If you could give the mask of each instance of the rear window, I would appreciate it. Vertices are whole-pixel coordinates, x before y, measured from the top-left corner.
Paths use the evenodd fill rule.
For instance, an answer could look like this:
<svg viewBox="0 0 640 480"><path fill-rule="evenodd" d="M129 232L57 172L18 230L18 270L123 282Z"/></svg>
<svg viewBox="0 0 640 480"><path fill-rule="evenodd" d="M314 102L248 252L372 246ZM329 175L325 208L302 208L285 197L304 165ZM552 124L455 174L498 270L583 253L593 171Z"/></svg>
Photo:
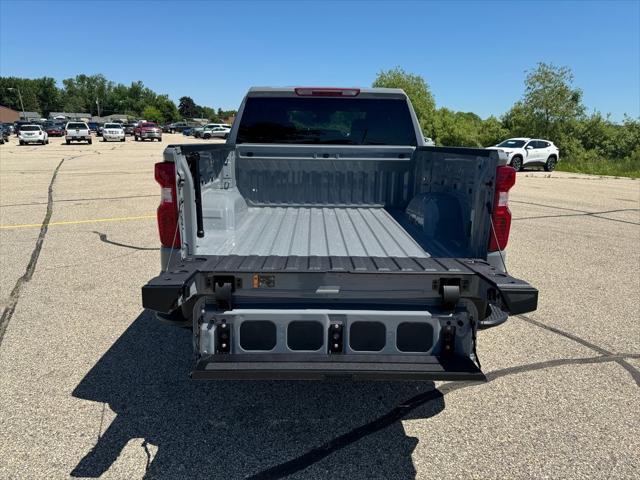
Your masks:
<svg viewBox="0 0 640 480"><path fill-rule="evenodd" d="M40 129L40 127L31 125L25 125L20 128L21 131L39 131Z"/></svg>
<svg viewBox="0 0 640 480"><path fill-rule="evenodd" d="M67 126L68 129L88 129L88 127L85 123L75 122L70 122Z"/></svg>
<svg viewBox="0 0 640 480"><path fill-rule="evenodd" d="M238 130L237 143L325 144L346 145L416 145L416 136L407 103L404 99L326 98L310 98L292 97L284 98L252 97L247 100Z"/></svg>

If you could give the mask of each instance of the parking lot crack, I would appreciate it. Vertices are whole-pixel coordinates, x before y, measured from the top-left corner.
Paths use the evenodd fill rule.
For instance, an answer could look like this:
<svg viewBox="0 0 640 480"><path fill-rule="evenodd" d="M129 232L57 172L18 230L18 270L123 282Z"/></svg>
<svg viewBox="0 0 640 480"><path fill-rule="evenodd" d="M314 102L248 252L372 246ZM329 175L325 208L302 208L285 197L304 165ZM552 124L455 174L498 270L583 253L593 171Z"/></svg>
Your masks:
<svg viewBox="0 0 640 480"><path fill-rule="evenodd" d="M10 294L5 308L0 318L0 347L1 345L8 325L13 315L20 298L21 292L24 284L30 281L34 273L45 238L53 211L53 188L58 173L66 158L63 158L54 170L48 189L48 199L45 216L43 220L37 240L24 274L18 279Z"/></svg>

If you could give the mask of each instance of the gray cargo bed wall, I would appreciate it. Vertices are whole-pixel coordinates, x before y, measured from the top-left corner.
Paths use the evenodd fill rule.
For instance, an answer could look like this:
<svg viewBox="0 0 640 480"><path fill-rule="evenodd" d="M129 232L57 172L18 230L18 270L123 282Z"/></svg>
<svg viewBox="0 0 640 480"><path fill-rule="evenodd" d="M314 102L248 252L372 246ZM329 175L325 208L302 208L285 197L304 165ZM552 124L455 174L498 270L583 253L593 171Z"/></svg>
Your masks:
<svg viewBox="0 0 640 480"><path fill-rule="evenodd" d="M198 179L187 178L187 187L193 181L194 197L202 198L203 192L214 190L244 202L249 206L290 207L384 207L426 252L436 256L485 258L489 232L489 214L493 197L497 153L489 150L439 147L359 147L306 145L302 146L242 145L225 145L185 145L179 147L191 166L185 174ZM185 238L195 240L195 232L186 232ZM190 207L186 203L185 214Z"/></svg>

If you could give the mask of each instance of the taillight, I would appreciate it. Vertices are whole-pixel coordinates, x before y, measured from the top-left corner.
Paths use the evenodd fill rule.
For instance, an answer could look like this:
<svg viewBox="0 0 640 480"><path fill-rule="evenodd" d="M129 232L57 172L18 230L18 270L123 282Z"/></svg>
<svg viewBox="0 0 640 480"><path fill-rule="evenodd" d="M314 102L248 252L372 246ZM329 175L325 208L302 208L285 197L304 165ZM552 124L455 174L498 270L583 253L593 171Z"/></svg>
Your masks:
<svg viewBox="0 0 640 480"><path fill-rule="evenodd" d="M353 97L359 95L361 89L353 88L338 88L316 87L299 87L294 89L297 96L342 96Z"/></svg>
<svg viewBox="0 0 640 480"><path fill-rule="evenodd" d="M176 186L175 164L170 162L155 163L155 178L161 187L161 201L157 211L157 216L158 228L161 244L166 247L180 248L181 244L181 240L180 233L178 229L178 210Z"/></svg>
<svg viewBox="0 0 640 480"><path fill-rule="evenodd" d="M509 237L512 216L508 206L508 199L509 191L515 183L516 179L516 171L513 167L507 166L498 166L496 172L496 184L492 217L493 228L490 237L488 250L492 252L500 250L504 250L507 245Z"/></svg>

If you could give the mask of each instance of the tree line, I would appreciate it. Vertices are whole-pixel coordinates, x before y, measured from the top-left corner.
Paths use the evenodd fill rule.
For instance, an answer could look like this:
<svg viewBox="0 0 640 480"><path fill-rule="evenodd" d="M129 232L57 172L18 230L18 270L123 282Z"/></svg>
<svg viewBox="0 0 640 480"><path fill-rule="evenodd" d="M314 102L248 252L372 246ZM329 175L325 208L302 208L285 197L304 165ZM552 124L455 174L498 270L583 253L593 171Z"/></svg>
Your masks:
<svg viewBox="0 0 640 480"><path fill-rule="evenodd" d="M236 112L197 105L189 96L181 97L179 107L166 95L158 94L147 87L140 81L132 82L129 86L107 80L104 75L81 75L63 80L61 89L57 85L55 79L48 77L33 79L14 77L0 77L0 104L19 111L23 110L18 93L19 88L25 111L39 112L46 118L52 112L88 113L93 116L105 116L113 114L121 114L136 118L142 118L160 123L167 123L189 118L206 118L212 121L217 121Z"/></svg>
<svg viewBox="0 0 640 480"><path fill-rule="evenodd" d="M435 100L427 82L420 76L408 73L399 67L379 73L373 83L374 87L403 88L410 98L425 135L434 139L438 145L453 146L482 147L490 146L510 137L531 137L552 140L560 149L561 162L557 165L559 169L589 173L640 177L640 119L626 116L621 123L612 122L608 116L596 111L588 114L582 100L583 92L574 85L574 77L570 68L540 62L534 69L526 72L523 96L501 117L490 116L484 120L472 112L456 112L444 107L437 108Z"/></svg>
<svg viewBox="0 0 640 480"><path fill-rule="evenodd" d="M398 67L379 73L373 83L373 87L390 87L403 88L410 98L425 134L435 140L438 145L453 146L486 147L513 136L545 138L554 142L561 149L561 161L557 168L590 173L622 175L640 177L640 119L626 116L620 124L599 112L587 112L582 100L582 91L574 85L574 77L570 68L540 62L534 69L525 73L523 96L503 116L483 119L473 112L459 112L443 107L438 108L428 83L420 76L409 73ZM54 111L80 112L98 115L122 114L163 123L192 118L206 118L212 121L218 121L234 112L198 105L188 96L181 97L177 106L167 95L157 94L139 81L133 82L128 86L107 80L103 75L81 75L63 80L61 89L52 77L29 79L14 77L0 77L0 104L18 110L22 110L16 89L20 89L25 111L38 111L45 116Z"/></svg>

